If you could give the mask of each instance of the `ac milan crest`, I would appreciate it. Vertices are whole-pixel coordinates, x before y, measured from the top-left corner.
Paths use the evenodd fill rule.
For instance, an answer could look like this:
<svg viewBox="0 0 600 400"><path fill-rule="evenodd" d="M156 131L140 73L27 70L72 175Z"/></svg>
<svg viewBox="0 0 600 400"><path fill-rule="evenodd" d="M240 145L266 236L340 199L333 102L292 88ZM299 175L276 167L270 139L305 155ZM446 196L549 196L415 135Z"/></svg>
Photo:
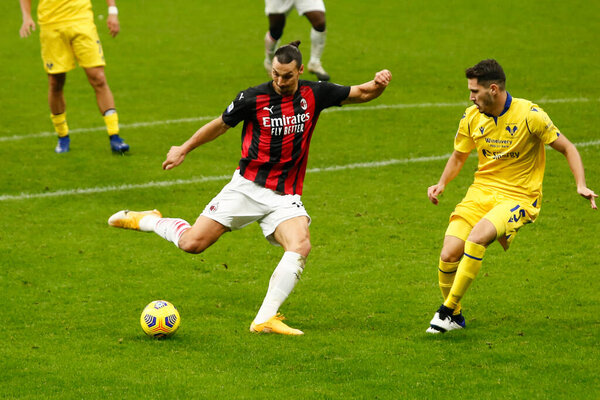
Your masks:
<svg viewBox="0 0 600 400"><path fill-rule="evenodd" d="M307 102L303 97L300 102L300 105L303 110L306 110L308 106L307 103Z"/></svg>

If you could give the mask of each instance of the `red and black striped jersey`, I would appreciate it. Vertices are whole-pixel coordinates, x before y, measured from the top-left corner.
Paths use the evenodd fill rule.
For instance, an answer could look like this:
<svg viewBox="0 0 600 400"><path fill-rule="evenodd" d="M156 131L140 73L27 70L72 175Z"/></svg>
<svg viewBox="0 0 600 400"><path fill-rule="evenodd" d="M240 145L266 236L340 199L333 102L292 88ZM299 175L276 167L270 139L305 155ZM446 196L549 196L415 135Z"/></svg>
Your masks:
<svg viewBox="0 0 600 400"><path fill-rule="evenodd" d="M341 102L349 96L350 86L342 86L327 82L317 82L300 80L298 90L291 96L281 96L273 88L271 81L240 92L222 115L223 120L229 127L235 127L239 122L244 121L242 132L241 157L239 164L240 174L247 179L272 190L287 194L301 194L305 175L310 141L321 111L332 106L341 106Z"/></svg>

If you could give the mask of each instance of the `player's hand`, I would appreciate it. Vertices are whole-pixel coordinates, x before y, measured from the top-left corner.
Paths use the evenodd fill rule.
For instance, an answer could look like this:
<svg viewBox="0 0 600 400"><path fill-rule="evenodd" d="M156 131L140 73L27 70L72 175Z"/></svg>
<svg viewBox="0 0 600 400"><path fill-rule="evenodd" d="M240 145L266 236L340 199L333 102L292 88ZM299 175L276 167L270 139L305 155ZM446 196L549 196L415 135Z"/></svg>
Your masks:
<svg viewBox="0 0 600 400"><path fill-rule="evenodd" d="M595 204L595 199L599 196L596 194L590 189L586 187L582 187L577 189L578 193L583 197L589 200L590 200L592 210L593 209L597 209L596 202Z"/></svg>
<svg viewBox="0 0 600 400"><path fill-rule="evenodd" d="M167 155L166 160L163 162L162 167L165 170L169 170L179 165L184 161L186 154L183 150L181 146L172 146L169 151Z"/></svg>
<svg viewBox="0 0 600 400"><path fill-rule="evenodd" d="M374 81L376 84L382 86L387 87L390 82L392 78L392 75L390 71L386 69L380 71L375 74Z"/></svg>
<svg viewBox="0 0 600 400"><path fill-rule="evenodd" d="M435 205L439 204L438 196L442 194L445 188L445 185L441 184L437 184L429 187L427 192L429 200Z"/></svg>
<svg viewBox="0 0 600 400"><path fill-rule="evenodd" d="M116 37L120 30L120 26L118 18L118 16L114 14L109 14L107 20L107 25L110 33L112 37Z"/></svg>
<svg viewBox="0 0 600 400"><path fill-rule="evenodd" d="M34 32L36 29L36 25L32 18L29 16L26 17L25 16L21 27L19 31L20 37L24 38L28 37L31 33L32 29Z"/></svg>

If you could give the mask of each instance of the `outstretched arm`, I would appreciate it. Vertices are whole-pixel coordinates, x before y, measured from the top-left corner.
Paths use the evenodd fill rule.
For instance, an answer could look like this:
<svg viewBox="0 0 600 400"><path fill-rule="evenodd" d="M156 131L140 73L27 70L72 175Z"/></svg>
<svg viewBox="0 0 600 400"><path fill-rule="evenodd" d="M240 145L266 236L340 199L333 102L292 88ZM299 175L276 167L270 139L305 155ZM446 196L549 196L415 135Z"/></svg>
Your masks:
<svg viewBox="0 0 600 400"><path fill-rule="evenodd" d="M465 153L454 150L448 161L440 178L437 184L429 187L427 193L430 201L435 205L439 203L438 196L442 194L446 185L456 177L462 168L470 153Z"/></svg>
<svg viewBox="0 0 600 400"><path fill-rule="evenodd" d="M30 35L31 31L36 29L36 25L34 21L31 16L31 0L20 0L20 5L22 13L22 25L20 29L19 33L22 38L28 37Z"/></svg>
<svg viewBox="0 0 600 400"><path fill-rule="evenodd" d="M184 160L186 155L195 148L213 140L227 131L230 127L223 121L221 115L219 117L208 123L203 126L190 137L185 143L180 146L172 146L169 151L165 160L162 165L163 169L168 170L180 165Z"/></svg>
<svg viewBox="0 0 600 400"><path fill-rule="evenodd" d="M108 10L107 25L110 33L113 38L118 34L120 30L120 26L118 16L118 11L115 0L106 0L107 2Z"/></svg>
<svg viewBox="0 0 600 400"><path fill-rule="evenodd" d="M376 73L374 79L361 85L351 86L351 88L348 97L340 104L363 103L376 98L381 95L392 79L392 73L388 70L383 70Z"/></svg>
<svg viewBox="0 0 600 400"><path fill-rule="evenodd" d="M580 155L576 148L564 135L560 135L557 140L550 144L551 147L561 153L565 156L575 179L577 187L577 192L583 197L589 200L592 208L597 210L595 200L598 196L591 189L587 188L585 177L584 168Z"/></svg>

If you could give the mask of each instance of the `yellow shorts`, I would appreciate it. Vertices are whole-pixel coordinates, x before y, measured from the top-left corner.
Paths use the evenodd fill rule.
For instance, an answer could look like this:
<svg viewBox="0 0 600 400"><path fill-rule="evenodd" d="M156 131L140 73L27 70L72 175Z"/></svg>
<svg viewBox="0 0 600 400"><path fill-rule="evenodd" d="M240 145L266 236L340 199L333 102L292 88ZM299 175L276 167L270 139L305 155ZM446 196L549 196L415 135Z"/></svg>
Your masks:
<svg viewBox="0 0 600 400"><path fill-rule="evenodd" d="M45 70L50 74L55 74L67 72L75 68L75 59L81 67L88 68L106 65L100 40L95 25L91 22L83 21L62 26L42 27L40 29L41 52Z"/></svg>
<svg viewBox="0 0 600 400"><path fill-rule="evenodd" d="M483 218L489 220L495 226L497 234L496 239L503 239L503 246L507 249L519 229L526 224L533 223L539 214L541 204L539 199L532 203L529 199L506 196L490 190L475 186L471 186L463 200L456 207L450 218L450 222L445 235L458 237L463 240L467 239L472 228Z"/></svg>

